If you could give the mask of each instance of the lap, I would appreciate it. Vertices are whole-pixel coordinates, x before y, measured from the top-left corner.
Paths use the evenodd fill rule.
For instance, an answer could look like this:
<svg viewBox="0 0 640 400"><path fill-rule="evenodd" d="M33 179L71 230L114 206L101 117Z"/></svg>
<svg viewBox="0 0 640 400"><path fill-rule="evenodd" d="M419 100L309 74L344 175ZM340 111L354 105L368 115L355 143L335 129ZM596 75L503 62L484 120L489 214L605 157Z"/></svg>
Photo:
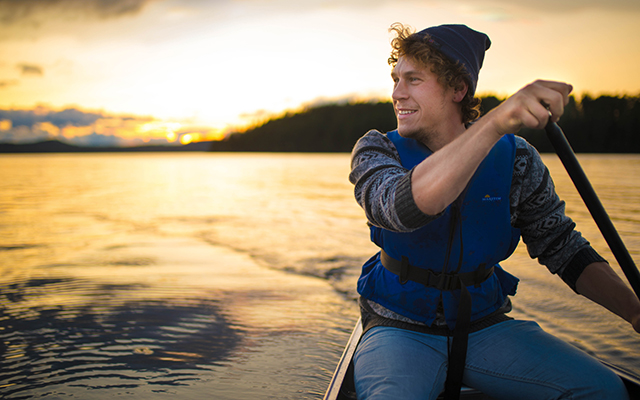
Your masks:
<svg viewBox="0 0 640 400"><path fill-rule="evenodd" d="M553 399L562 397L580 399L627 399L625 386L617 375L592 357L571 345L542 330L535 322L512 320L488 328L471 335L464 378L466 384L480 390L497 399L527 398L536 399Z"/></svg>
<svg viewBox="0 0 640 400"><path fill-rule="evenodd" d="M364 335L354 355L354 375L358 399L407 399L418 398L429 399L436 398L443 389L446 377L447 349L447 337L427 335L397 328L374 327Z"/></svg>
<svg viewBox="0 0 640 400"><path fill-rule="evenodd" d="M565 395L569 398L626 398L625 387L616 375L597 361L569 344L546 333L534 322L512 320L501 323L470 335L464 383L497 398L558 398ZM430 335L393 328L375 327L364 336L354 357L356 386L359 398L376 398L435 399L442 390L446 377L448 342L446 337Z"/></svg>

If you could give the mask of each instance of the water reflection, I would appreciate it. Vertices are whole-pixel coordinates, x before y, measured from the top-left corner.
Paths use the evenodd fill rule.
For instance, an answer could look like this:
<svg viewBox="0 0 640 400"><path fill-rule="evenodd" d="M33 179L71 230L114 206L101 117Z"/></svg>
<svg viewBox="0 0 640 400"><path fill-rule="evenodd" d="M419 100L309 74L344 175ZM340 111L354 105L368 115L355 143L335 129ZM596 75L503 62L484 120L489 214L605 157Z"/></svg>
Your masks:
<svg viewBox="0 0 640 400"><path fill-rule="evenodd" d="M123 300L116 294L140 289L126 285L105 285L90 288L83 302L72 304L42 304L41 293L55 293L79 286L75 279L33 279L1 287L0 304L0 388L3 398L27 398L38 392L61 395L92 389L133 389L146 386L154 391L162 391L174 386L185 386L201 378L199 371L207 371L226 360L237 348L242 340L243 332L237 327L230 326L215 299L187 298L168 300Z"/></svg>
<svg viewBox="0 0 640 400"><path fill-rule="evenodd" d="M0 398L110 397L134 394L136 399L155 398L164 394L173 398L260 399L321 399L357 315L355 287L362 263L377 250L370 240L363 213L353 199L353 186L348 182L349 154L204 154L127 154L7 155L0 158L0 321ZM564 283L529 257L522 244L504 267L522 279L511 316L537 320L550 332L600 358L638 373L639 339L626 322L572 292ZM581 163L634 258L640 257L640 156L580 155ZM604 257L614 260L556 155L543 155L569 212L585 236Z"/></svg>

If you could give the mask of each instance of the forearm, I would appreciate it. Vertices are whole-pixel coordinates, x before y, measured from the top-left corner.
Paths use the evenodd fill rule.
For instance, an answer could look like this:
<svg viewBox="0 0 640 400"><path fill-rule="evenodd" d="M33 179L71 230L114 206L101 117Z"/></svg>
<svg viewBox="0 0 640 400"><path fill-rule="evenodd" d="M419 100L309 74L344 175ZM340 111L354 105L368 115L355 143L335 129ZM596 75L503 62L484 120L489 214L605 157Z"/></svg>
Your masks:
<svg viewBox="0 0 640 400"><path fill-rule="evenodd" d="M501 137L493 128L491 119L489 115L479 120L451 142L435 152L416 167L413 172L411 184L415 203L422 212L429 215L436 215L441 212L460 195L482 161Z"/></svg>
<svg viewBox="0 0 640 400"><path fill-rule="evenodd" d="M415 202L420 210L430 215L440 212L455 200L464 189L480 163L503 134L517 133L522 127L542 129L550 118L555 121L562 115L564 107L568 102L572 86L560 82L536 81L519 91L479 120L468 129L439 149L432 149L436 152L415 169L412 182Z"/></svg>
<svg viewBox="0 0 640 400"><path fill-rule="evenodd" d="M632 324L635 330L640 333L640 301L636 295L614 271L606 262L596 262L587 266L576 282L576 288L579 293L593 301L601 305Z"/></svg>

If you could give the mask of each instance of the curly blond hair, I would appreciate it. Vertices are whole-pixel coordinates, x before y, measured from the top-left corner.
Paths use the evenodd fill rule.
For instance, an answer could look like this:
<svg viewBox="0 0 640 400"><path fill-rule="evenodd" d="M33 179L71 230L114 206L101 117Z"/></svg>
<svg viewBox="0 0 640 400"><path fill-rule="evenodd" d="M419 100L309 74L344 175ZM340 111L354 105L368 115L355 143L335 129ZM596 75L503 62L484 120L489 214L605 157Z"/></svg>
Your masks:
<svg viewBox="0 0 640 400"><path fill-rule="evenodd" d="M433 40L428 34L417 34L413 28L399 23L394 23L389 30L397 35L391 40L392 51L388 61L389 65L395 67L400 57L405 56L416 62L420 65L431 70L438 78L440 84L451 87L457 90L462 88L463 82L471 89L470 77L463 64L449 59L432 44ZM480 106L481 100L475 97L471 90L468 90L461 102L462 122L466 124L480 117Z"/></svg>

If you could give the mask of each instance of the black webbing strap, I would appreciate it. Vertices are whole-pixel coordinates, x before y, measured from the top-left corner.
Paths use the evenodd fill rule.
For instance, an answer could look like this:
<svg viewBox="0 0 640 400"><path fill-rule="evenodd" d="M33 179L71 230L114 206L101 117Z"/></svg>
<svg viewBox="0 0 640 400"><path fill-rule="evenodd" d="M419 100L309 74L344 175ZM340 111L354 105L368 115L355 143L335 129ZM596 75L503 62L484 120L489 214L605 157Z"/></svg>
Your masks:
<svg viewBox="0 0 640 400"><path fill-rule="evenodd" d="M453 339L449 356L449 364L445 383L444 400L455 400L459 399L466 359L468 344L468 340L470 328L471 310L472 303L470 294L467 288L463 285L461 291L460 300L456 319L456 323L453 334Z"/></svg>
<svg viewBox="0 0 640 400"><path fill-rule="evenodd" d="M438 290L450 291L460 289L460 299L456 319L456 325L453 332L453 339L449 356L449 363L445 385L444 400L451 400L459 399L466 359L471 320L472 298L466 286L479 285L487 279L494 271L494 266L486 270L486 264L480 264L475 271L466 273L435 273L430 270L410 265L407 257L403 256L401 261L391 257L382 249L380 257L383 266L389 271L399 276L400 283L403 284L410 280Z"/></svg>
<svg viewBox="0 0 640 400"><path fill-rule="evenodd" d="M400 282L403 284L410 280L438 290L450 291L473 285L479 285L487 279L494 271L494 266L486 270L486 264L481 264L475 271L466 273L436 273L430 270L410 265L406 256L400 260L394 259L381 249L380 259L383 266L389 271L399 276Z"/></svg>

